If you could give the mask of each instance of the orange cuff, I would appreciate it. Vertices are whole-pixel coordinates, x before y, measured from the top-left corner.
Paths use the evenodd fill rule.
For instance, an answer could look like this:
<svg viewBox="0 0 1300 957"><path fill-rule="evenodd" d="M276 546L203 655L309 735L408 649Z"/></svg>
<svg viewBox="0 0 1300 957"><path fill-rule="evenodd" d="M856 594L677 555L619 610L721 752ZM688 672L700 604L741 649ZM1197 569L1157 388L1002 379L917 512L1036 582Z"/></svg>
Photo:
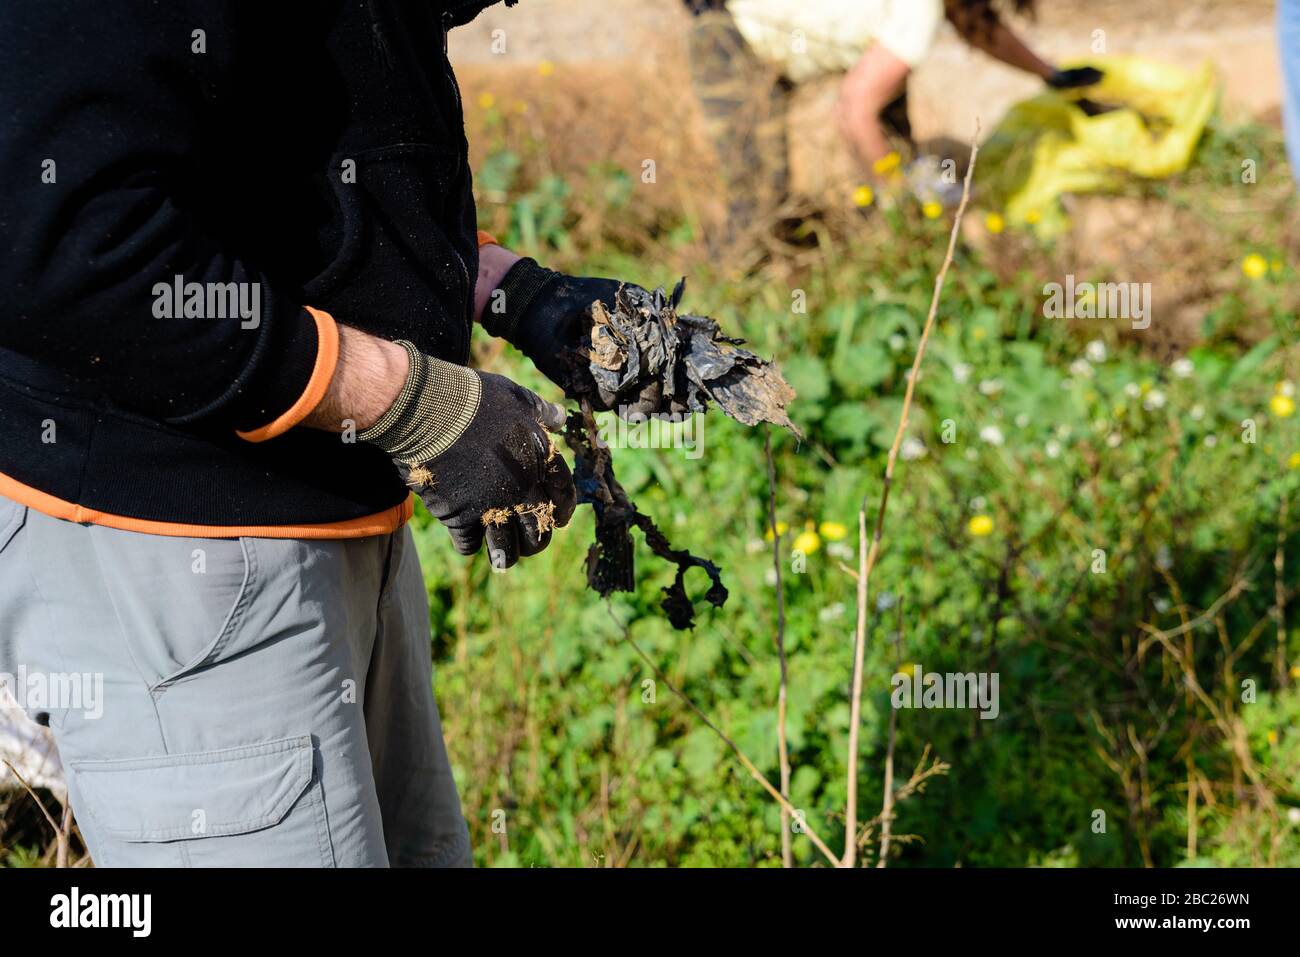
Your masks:
<svg viewBox="0 0 1300 957"><path fill-rule="evenodd" d="M485 245L493 244L500 245L499 241L491 234L483 230L477 230L477 243L480 248Z"/></svg>
<svg viewBox="0 0 1300 957"><path fill-rule="evenodd" d="M315 321L318 334L318 348L314 367L305 390L289 409L270 423L254 430L235 432L239 437L250 442L263 442L283 434L299 424L320 404L330 385L336 370L339 356L339 334L336 322L329 314L305 305L306 310Z"/></svg>

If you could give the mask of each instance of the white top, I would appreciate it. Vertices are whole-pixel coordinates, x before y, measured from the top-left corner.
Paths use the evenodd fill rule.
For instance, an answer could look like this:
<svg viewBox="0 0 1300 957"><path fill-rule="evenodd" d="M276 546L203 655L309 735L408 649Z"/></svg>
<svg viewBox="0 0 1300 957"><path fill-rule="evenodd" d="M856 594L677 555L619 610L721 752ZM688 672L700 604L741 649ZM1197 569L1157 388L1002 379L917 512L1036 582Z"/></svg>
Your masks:
<svg viewBox="0 0 1300 957"><path fill-rule="evenodd" d="M918 65L929 52L944 16L944 0L730 0L728 7L740 31L761 59L779 67L790 79L799 82L823 73L851 69L872 42L880 44L912 68Z"/></svg>

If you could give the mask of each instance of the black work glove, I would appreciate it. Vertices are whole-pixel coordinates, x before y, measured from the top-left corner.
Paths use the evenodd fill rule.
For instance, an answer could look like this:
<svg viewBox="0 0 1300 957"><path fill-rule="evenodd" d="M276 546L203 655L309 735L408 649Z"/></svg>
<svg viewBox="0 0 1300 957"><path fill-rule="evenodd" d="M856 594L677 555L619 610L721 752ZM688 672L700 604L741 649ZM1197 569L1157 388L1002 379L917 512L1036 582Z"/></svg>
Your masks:
<svg viewBox="0 0 1300 957"><path fill-rule="evenodd" d="M493 567L503 569L548 547L552 528L568 524L576 505L576 492L570 470L547 433L563 428L564 410L500 375L481 373L420 354L410 342L400 341L410 360L410 371L398 399L380 420L357 436L389 452L404 479L448 530L457 551L464 556L477 553L486 538Z"/></svg>
<svg viewBox="0 0 1300 957"><path fill-rule="evenodd" d="M612 313L615 308L615 296L620 288L633 285L610 279L573 277L544 268L528 257L516 262L503 278L483 314L482 325L491 334L505 339L522 351L544 375L562 389L568 399L590 398L595 411L616 410L625 417L683 410L664 402L660 380L633 384L617 395L597 387L589 371L593 303L600 301Z"/></svg>
<svg viewBox="0 0 1300 957"><path fill-rule="evenodd" d="M1082 66L1063 70L1057 69L1045 80L1048 86L1058 90L1079 88L1093 85L1103 80L1104 74L1102 70L1089 66Z"/></svg>

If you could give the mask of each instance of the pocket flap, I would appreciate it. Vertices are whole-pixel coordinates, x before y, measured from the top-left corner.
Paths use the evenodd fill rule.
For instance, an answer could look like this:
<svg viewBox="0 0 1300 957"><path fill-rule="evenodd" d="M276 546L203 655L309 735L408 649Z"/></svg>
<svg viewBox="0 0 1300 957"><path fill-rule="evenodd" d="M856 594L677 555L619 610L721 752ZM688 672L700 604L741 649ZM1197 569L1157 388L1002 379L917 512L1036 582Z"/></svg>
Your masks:
<svg viewBox="0 0 1300 957"><path fill-rule="evenodd" d="M239 834L279 824L312 781L313 745L309 734L244 747L126 759L74 762L77 787L94 817L111 837L130 842L151 842L194 839Z"/></svg>

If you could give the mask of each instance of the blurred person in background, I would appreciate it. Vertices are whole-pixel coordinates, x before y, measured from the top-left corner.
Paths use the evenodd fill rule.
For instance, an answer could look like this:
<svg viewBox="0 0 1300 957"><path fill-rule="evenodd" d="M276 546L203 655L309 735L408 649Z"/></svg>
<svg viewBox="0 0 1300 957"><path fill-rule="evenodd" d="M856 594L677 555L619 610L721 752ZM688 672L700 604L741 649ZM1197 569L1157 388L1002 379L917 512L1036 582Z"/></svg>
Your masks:
<svg viewBox="0 0 1300 957"><path fill-rule="evenodd" d="M724 170L730 230L741 230L776 208L787 193L788 177L784 104L793 86L830 74L844 73L835 120L869 179L890 176L897 171L900 147L915 153L907 107L907 82L912 71L927 57L945 17L968 44L1007 64L1042 78L1049 86L1060 89L1087 86L1101 80L1102 72L1089 66L1062 70L1035 54L1001 18L995 0L685 0L694 20L689 42L692 82ZM955 176L942 172L939 158L919 156L906 171L906 182L917 197L952 204L961 193ZM1008 0L1003 6L1023 14L1033 13L1033 0Z"/></svg>

